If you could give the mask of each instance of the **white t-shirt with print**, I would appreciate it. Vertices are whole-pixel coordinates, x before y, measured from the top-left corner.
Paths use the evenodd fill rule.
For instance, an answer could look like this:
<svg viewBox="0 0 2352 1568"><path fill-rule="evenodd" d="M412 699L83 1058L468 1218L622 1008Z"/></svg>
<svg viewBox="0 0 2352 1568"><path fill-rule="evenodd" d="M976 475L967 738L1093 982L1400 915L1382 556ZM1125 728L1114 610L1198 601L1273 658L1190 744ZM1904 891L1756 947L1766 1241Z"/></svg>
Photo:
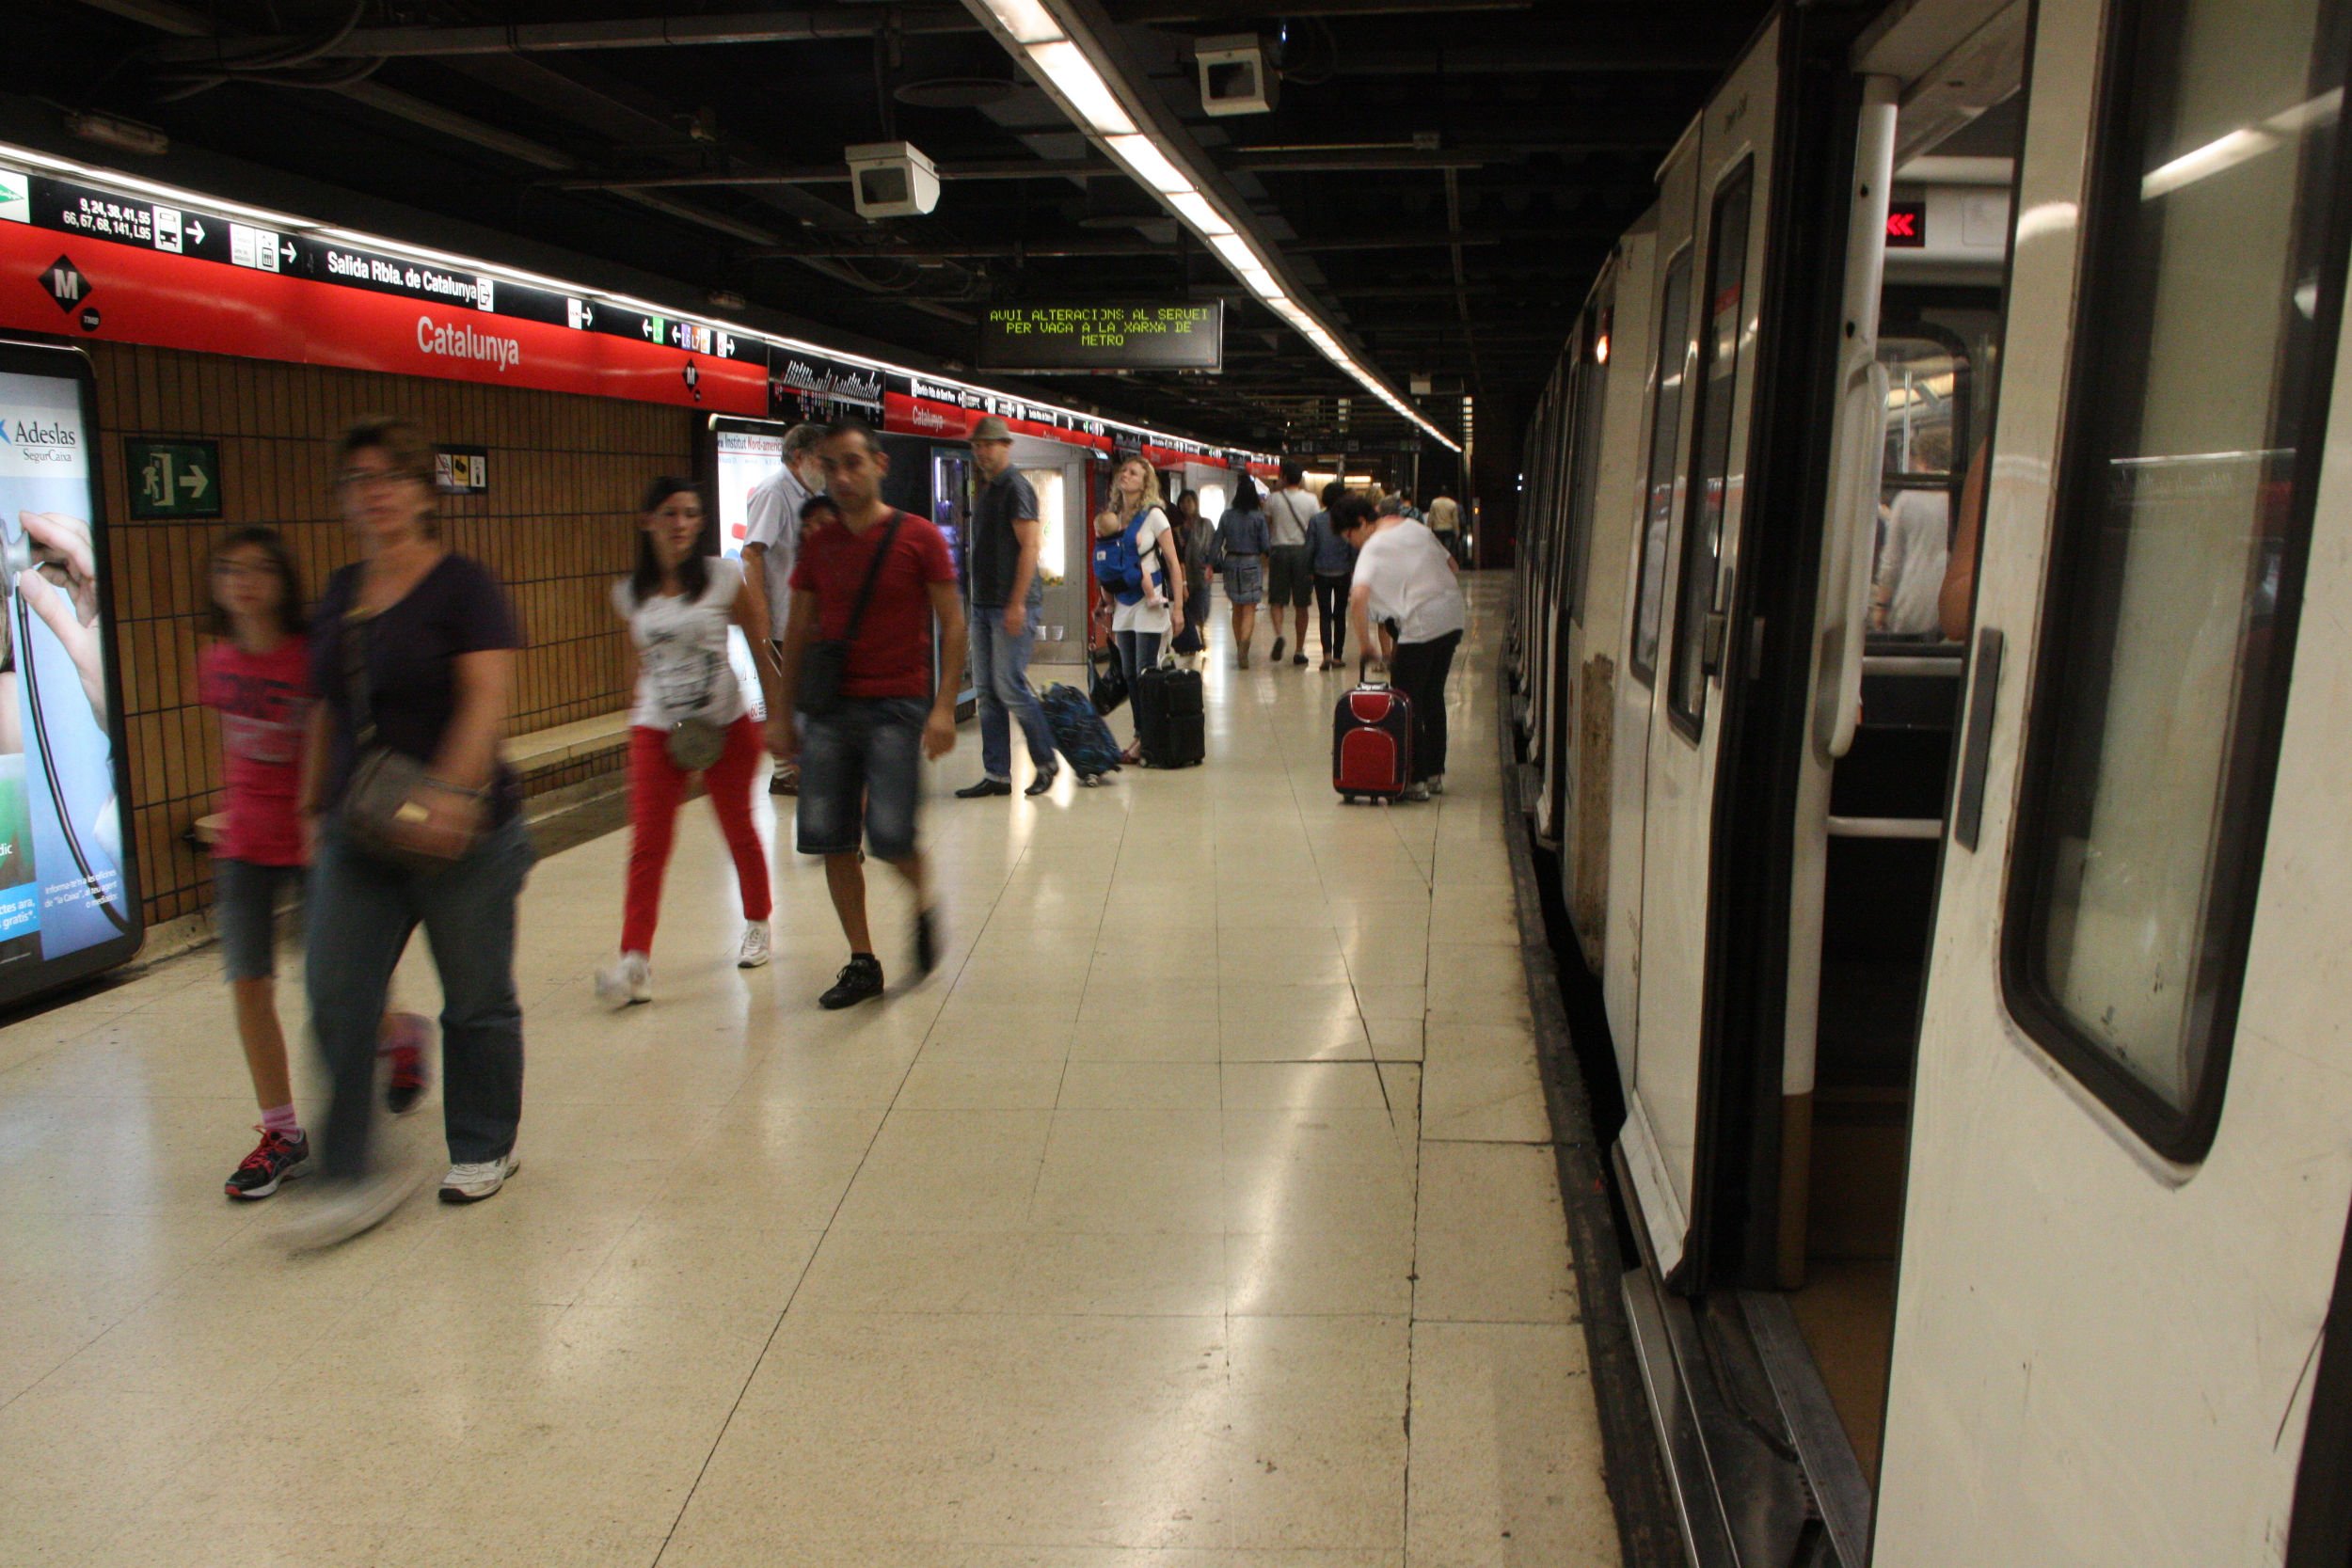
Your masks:
<svg viewBox="0 0 2352 1568"><path fill-rule="evenodd" d="M1165 513L1155 506L1147 513L1136 531L1136 546L1148 580L1160 585L1163 602L1154 608L1146 597L1132 604L1115 603L1112 626L1115 631L1168 633L1171 626L1169 590L1166 581L1166 565L1158 551L1158 540L1170 530Z"/></svg>
<svg viewBox="0 0 2352 1568"><path fill-rule="evenodd" d="M1359 549L1352 584L1370 587L1369 613L1375 625L1394 620L1399 643L1422 643L1466 628L1466 604L1448 552L1425 525L1404 518L1376 530Z"/></svg>
<svg viewBox="0 0 2352 1568"><path fill-rule="evenodd" d="M639 657L639 671L629 720L632 726L667 730L683 718L697 717L726 725L748 710L740 682L730 664L728 633L743 578L742 562L729 557L706 558L709 579L700 597L654 594L639 604L628 578L614 584L612 597L616 610L628 624Z"/></svg>

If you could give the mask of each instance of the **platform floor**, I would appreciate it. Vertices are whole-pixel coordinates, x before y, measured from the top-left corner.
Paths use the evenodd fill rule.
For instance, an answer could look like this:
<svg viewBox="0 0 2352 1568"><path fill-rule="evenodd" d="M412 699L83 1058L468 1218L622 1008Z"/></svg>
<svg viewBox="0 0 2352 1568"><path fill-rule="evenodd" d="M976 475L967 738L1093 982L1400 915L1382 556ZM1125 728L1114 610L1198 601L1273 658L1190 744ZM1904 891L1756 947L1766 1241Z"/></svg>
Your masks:
<svg viewBox="0 0 2352 1568"><path fill-rule="evenodd" d="M0 1560L21 1564L753 1565L1001 1568L1367 1568L1618 1561L1514 927L1492 738L1503 581L1478 582L1472 648L1454 684L1452 791L1426 807L1341 808L1327 787L1328 715L1341 675L1216 662L1208 767L1025 801L945 800L977 771L976 732L935 774L928 821L953 949L933 982L842 1016L812 1005L843 957L818 870L782 856L775 966L736 972L731 878L706 809L690 805L656 956L657 1002L614 1017L595 1007L588 976L615 937L625 834L605 835L545 861L527 893L522 972L531 1056L519 1177L472 1210L415 1200L377 1231L326 1255L290 1260L273 1238L310 1193L238 1207L220 1194L256 1120L213 951L0 1031ZM877 879L884 965L901 964L906 904ZM414 1159L439 1159L437 1101L396 1130ZM411 963L405 999L430 1006L430 974Z"/></svg>

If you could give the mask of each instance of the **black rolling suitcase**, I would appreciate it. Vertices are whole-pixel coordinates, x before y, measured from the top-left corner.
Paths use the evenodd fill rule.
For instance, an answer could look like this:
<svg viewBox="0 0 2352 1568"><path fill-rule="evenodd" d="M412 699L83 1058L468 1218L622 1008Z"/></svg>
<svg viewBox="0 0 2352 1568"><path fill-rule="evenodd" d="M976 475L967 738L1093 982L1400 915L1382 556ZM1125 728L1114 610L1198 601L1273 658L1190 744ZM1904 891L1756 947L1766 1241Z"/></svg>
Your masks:
<svg viewBox="0 0 2352 1568"><path fill-rule="evenodd" d="M1360 685L1340 697L1335 713L1332 765L1334 787L1344 802L1401 799L1410 778L1413 733L1412 706L1405 695L1388 685Z"/></svg>
<svg viewBox="0 0 2352 1568"><path fill-rule="evenodd" d="M1200 765L1205 756L1205 714L1202 678L1198 672L1179 669L1166 662L1142 673L1132 694L1137 735L1145 765L1155 768L1180 768Z"/></svg>

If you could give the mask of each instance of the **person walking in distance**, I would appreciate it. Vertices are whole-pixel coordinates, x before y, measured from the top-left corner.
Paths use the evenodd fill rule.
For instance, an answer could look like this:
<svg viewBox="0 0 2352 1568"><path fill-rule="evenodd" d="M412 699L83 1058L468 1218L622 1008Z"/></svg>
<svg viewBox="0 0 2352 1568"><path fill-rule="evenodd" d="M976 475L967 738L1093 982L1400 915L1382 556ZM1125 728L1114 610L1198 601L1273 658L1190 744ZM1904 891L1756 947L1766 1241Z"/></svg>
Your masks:
<svg viewBox="0 0 2352 1568"><path fill-rule="evenodd" d="M262 1114L261 1141L225 1182L227 1196L261 1200L314 1167L310 1146L294 1107L284 1034L275 1005L274 963L278 905L302 881L309 858L306 829L298 809L310 688L307 624L297 573L278 532L265 526L234 530L215 547L210 568L214 641L199 657L199 700L220 712L226 809L215 849L215 914L247 1069ZM378 1054L390 1065L387 1107L399 1115L414 1108L428 1088L426 1022L413 1014L387 1012L378 1030Z"/></svg>
<svg viewBox="0 0 2352 1568"><path fill-rule="evenodd" d="M441 988L445 1127L452 1164L440 1188L443 1202L470 1203L493 1196L519 1166L514 1151L522 1109L523 1030L514 967L518 898L534 857L516 779L498 758L520 639L507 596L488 571L441 541L435 511L433 446L402 420L366 420L338 441L336 490L362 558L332 578L313 616L310 683L321 699L310 715L305 809L318 816L309 919L307 988L316 1035L333 1082L323 1164L332 1195L289 1239L297 1246L328 1244L370 1227L391 1212L417 1183L405 1173L371 1166L371 1105L377 1029L391 972L412 930L423 926Z"/></svg>
<svg viewBox="0 0 2352 1568"><path fill-rule="evenodd" d="M769 641L751 643L754 660L772 670L785 632L783 619L790 601L789 580L796 555L802 509L823 489L823 472L818 450L824 429L812 422L791 426L783 439L783 465L754 486L748 497L746 539L741 551L745 595L768 630ZM798 789L798 768L778 762L769 788L772 795L792 796Z"/></svg>
<svg viewBox="0 0 2352 1568"><path fill-rule="evenodd" d="M1444 696L1450 667L1468 623L1454 560L1428 527L1390 512L1375 517L1375 505L1359 497L1343 497L1333 507L1333 522L1339 533L1359 550L1351 586L1350 614L1359 649L1387 659L1395 687L1410 703L1414 730L1411 771L1405 799L1420 801L1443 791L1448 738Z"/></svg>
<svg viewBox="0 0 2352 1568"><path fill-rule="evenodd" d="M1309 529L1317 507L1304 485L1304 470L1296 462L1285 461L1280 467L1280 485L1268 497L1264 507L1268 534L1266 591L1275 640L1269 657L1279 666L1288 645L1295 667L1308 664L1305 647L1313 586L1308 553ZM1284 636L1285 610L1291 613L1294 641Z"/></svg>
<svg viewBox="0 0 2352 1568"><path fill-rule="evenodd" d="M1336 481L1327 483L1322 494L1323 509L1317 512L1310 524L1309 566L1313 578L1324 653L1319 668L1325 672L1343 665L1349 592L1357 552L1335 529L1331 510L1345 494L1343 485Z"/></svg>
<svg viewBox="0 0 2352 1568"><path fill-rule="evenodd" d="M803 783L796 819L799 852L824 857L828 886L851 956L819 1005L841 1009L882 993L884 978L868 928L860 836L908 882L916 900L913 960L919 979L938 962L942 934L929 871L916 841L923 759L938 760L953 749L967 633L955 572L945 538L932 522L889 506L879 494L890 462L868 426L852 419L829 425L820 448L828 492L805 507L783 657L781 701L803 721L798 738L787 724L779 737L781 760L801 760ZM932 623L937 622L939 674L932 678Z"/></svg>
<svg viewBox="0 0 2352 1568"><path fill-rule="evenodd" d="M1461 558L1460 531L1461 520L1459 503L1441 492L1428 505L1426 524L1452 559L1459 562Z"/></svg>
<svg viewBox="0 0 2352 1568"><path fill-rule="evenodd" d="M633 576L613 584L612 604L629 630L637 660L628 757L631 838L620 951L596 976L596 994L610 1006L650 1001L650 953L679 804L690 777L702 771L709 800L734 861L745 923L736 960L740 969L769 963L771 893L766 853L752 816L754 783L763 743L728 657L728 628L740 628L755 648L764 648L767 631L740 562L702 554L706 509L690 481L664 476L650 483L643 502ZM771 735L786 723L771 658L756 659Z"/></svg>
<svg viewBox="0 0 2352 1568"><path fill-rule="evenodd" d="M956 792L960 798L972 799L1011 794L1010 727L1017 718L1035 773L1024 793L1033 798L1050 791L1057 770L1050 728L1026 675L1043 604L1043 581L1037 569L1041 530L1035 489L1012 465L1012 435L1003 419L988 415L977 423L970 437L979 480L974 503L969 555L971 605L969 667L977 693L983 771L981 780Z"/></svg>
<svg viewBox="0 0 2352 1568"><path fill-rule="evenodd" d="M1232 622L1235 641L1237 668L1248 670L1258 608L1264 596L1264 558L1268 538L1268 526L1257 486L1246 473L1236 475L1234 500L1218 521L1215 548L1232 608Z"/></svg>

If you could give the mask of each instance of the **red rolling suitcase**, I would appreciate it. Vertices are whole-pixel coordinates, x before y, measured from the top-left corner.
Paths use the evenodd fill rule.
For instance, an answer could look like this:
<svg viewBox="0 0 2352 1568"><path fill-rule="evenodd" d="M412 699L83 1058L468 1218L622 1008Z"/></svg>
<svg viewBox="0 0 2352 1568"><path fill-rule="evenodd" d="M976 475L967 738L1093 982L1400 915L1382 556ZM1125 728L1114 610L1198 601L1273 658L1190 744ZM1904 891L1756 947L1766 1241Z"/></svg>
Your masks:
<svg viewBox="0 0 2352 1568"><path fill-rule="evenodd" d="M1410 777L1413 725L1409 700L1388 685L1360 685L1341 697L1335 713L1333 749L1333 784L1343 801L1394 800L1402 797Z"/></svg>

